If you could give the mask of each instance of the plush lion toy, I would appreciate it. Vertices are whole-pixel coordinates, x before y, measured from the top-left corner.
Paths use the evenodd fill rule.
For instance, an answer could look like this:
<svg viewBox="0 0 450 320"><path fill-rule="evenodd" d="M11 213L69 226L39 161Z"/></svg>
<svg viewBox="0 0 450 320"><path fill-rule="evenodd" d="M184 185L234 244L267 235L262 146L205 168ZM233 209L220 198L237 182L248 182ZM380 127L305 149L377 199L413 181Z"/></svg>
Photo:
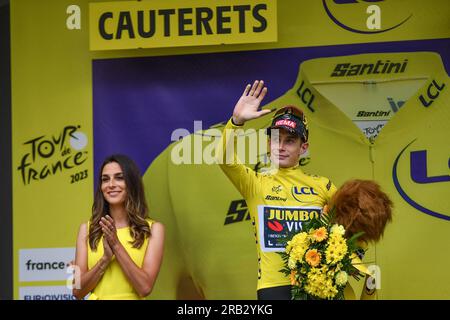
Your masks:
<svg viewBox="0 0 450 320"><path fill-rule="evenodd" d="M379 241L383 235L387 223L392 222L392 211L393 203L376 182L369 180L355 180L346 181L336 192L332 198L331 203L334 212L332 218L332 222L343 225L346 231L346 237L350 237L359 232L364 232L359 238L359 242L364 250L370 242L375 243ZM354 266L361 272L366 275L364 288L358 299L369 300L376 299L375 289L367 287L368 280L371 275L368 269L362 262L361 257L355 256L353 259ZM355 288L348 284L344 292L346 299L356 299Z"/></svg>
<svg viewBox="0 0 450 320"><path fill-rule="evenodd" d="M376 242L380 240L383 235L386 224L392 221L392 211L393 203L376 182L369 180L360 180L356 179L347 181L337 190L332 199L330 207L334 207L334 214L333 221L344 226L346 230L346 236L349 237L361 231L365 233L359 239L366 242Z"/></svg>

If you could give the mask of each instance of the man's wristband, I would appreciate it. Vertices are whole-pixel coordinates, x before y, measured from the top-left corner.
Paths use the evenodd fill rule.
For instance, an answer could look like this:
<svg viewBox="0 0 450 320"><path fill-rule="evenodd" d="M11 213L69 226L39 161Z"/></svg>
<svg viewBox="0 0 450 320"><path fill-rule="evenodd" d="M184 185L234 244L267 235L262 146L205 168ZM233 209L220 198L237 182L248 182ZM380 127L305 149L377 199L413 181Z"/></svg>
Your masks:
<svg viewBox="0 0 450 320"><path fill-rule="evenodd" d="M243 124L237 124L233 121L233 117L231 117L231 123L235 126L243 126Z"/></svg>

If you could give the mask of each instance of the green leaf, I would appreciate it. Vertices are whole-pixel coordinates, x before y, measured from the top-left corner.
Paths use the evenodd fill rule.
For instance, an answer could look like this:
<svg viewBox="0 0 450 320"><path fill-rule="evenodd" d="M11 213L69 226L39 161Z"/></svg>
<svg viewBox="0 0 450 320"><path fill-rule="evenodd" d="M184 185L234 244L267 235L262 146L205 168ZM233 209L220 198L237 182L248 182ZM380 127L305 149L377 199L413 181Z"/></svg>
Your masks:
<svg viewBox="0 0 450 320"><path fill-rule="evenodd" d="M331 225L334 219L335 215L335 207L333 207L329 210L328 214L322 214L321 216L321 220L324 224L328 226Z"/></svg>
<svg viewBox="0 0 450 320"><path fill-rule="evenodd" d="M354 243L352 242L356 242L357 239L362 236L365 232L361 231L362 232L359 232L353 235L347 242Z"/></svg>

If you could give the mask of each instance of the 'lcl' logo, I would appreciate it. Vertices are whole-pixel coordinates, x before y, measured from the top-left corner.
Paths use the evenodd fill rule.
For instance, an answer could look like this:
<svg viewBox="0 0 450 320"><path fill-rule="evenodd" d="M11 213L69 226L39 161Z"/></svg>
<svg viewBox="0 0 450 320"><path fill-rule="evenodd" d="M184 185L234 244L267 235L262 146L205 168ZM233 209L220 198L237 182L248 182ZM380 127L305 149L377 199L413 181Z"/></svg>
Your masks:
<svg viewBox="0 0 450 320"><path fill-rule="evenodd" d="M411 177L414 182L422 184L442 182L446 182L450 181L450 175L446 175L436 176L429 177L427 171L427 150L421 150L419 151L414 151L410 153L411 173Z"/></svg>
<svg viewBox="0 0 450 320"><path fill-rule="evenodd" d="M303 187L297 188L297 186L293 186L291 190L292 195L294 199L300 202L305 203L312 203L314 200L305 201L301 199L300 195L318 195L318 193L311 187Z"/></svg>
<svg viewBox="0 0 450 320"><path fill-rule="evenodd" d="M312 105L312 104L314 100L315 96L310 89L306 86L305 85L305 81L302 81L301 85L300 86L297 90L297 94L305 105L313 112L315 111Z"/></svg>
<svg viewBox="0 0 450 320"><path fill-rule="evenodd" d="M423 107L429 107L439 95L445 86L445 82L441 85L439 85L434 79L428 86L426 93L427 93L427 97L425 97L421 94L419 98L422 103Z"/></svg>
<svg viewBox="0 0 450 320"><path fill-rule="evenodd" d="M450 182L450 175L428 176L427 169L427 154L426 150L421 150L419 151L414 151L410 153L410 169L411 179L418 184L425 184L446 182ZM399 193L406 202L416 209L426 214L445 220L450 220L450 216L429 209L421 205L410 197L400 183L397 171L398 163L400 158L404 152L415 140L407 145L399 154L396 159L393 166L393 181L396 188Z"/></svg>
<svg viewBox="0 0 450 320"><path fill-rule="evenodd" d="M299 195L318 195L314 190L312 187L301 187L299 190L296 185L295 187L294 185L293 189L293 193Z"/></svg>

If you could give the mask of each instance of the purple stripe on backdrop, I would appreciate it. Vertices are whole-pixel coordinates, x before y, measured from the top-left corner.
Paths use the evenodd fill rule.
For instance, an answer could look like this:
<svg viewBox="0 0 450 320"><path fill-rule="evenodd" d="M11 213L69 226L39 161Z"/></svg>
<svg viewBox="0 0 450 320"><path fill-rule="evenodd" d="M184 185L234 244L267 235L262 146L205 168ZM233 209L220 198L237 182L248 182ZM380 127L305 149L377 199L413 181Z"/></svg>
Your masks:
<svg viewBox="0 0 450 320"><path fill-rule="evenodd" d="M275 99L292 87L296 79L299 65L302 61L314 58L365 53L424 51L432 51L440 53L448 74L450 69L450 39L427 40L330 46L224 53L98 60L93 61L94 171L96 176L103 159L108 155L114 153L124 153L135 160L143 174L151 163L171 142L171 134L175 128L184 128L193 133L193 120L203 120L203 128L227 120L230 116L234 105L247 82L257 79L265 79L269 89L265 103Z"/></svg>

